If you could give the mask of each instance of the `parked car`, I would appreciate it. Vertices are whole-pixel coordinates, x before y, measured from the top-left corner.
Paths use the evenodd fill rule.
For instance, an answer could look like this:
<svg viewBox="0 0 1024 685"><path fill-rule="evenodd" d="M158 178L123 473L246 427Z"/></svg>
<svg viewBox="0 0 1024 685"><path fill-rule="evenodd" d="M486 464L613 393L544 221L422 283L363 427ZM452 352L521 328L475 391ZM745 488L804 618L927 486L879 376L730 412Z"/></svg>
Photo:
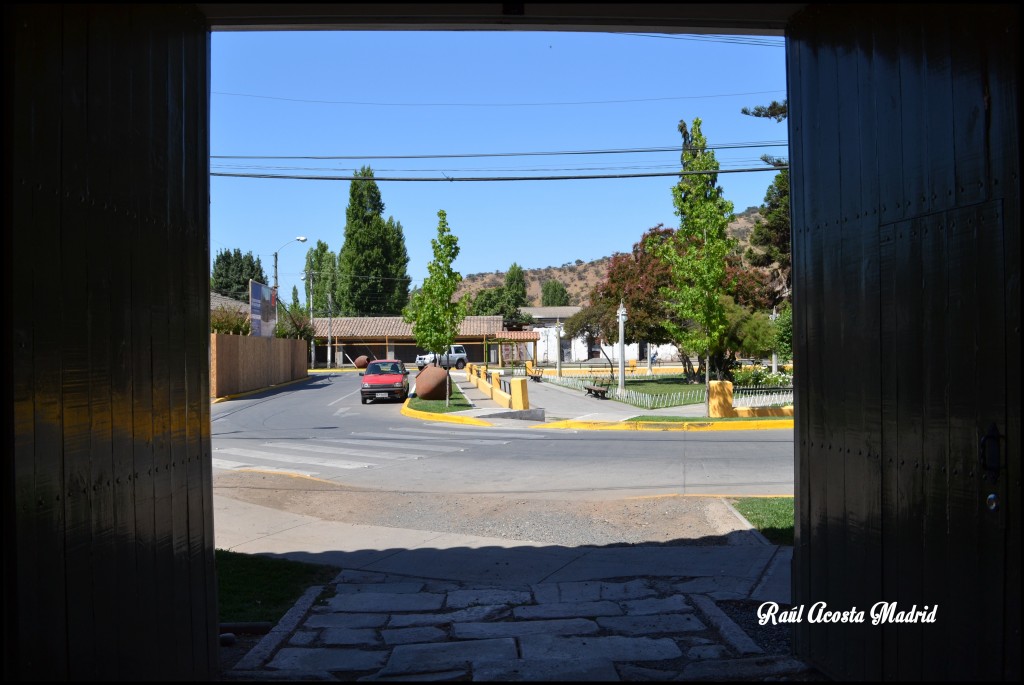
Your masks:
<svg viewBox="0 0 1024 685"><path fill-rule="evenodd" d="M397 399L403 402L409 395L409 372L402 361L391 359L370 361L364 371L359 372L362 378L361 389L361 400L364 405L373 400L384 399Z"/></svg>
<svg viewBox="0 0 1024 685"><path fill-rule="evenodd" d="M461 370L465 367L468 361L468 357L464 345L451 345L448 351L440 355L438 365L444 368L450 368L453 366L457 369ZM427 366L435 363L435 353L427 353L422 355L418 355L415 362L418 369L422 371Z"/></svg>

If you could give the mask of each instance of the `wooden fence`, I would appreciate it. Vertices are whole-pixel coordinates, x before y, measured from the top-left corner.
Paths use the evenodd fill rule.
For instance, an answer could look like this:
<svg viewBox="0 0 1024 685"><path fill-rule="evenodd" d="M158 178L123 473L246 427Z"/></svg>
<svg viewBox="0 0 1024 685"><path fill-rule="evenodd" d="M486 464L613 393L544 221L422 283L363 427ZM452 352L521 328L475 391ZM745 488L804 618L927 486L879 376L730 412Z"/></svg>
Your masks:
<svg viewBox="0 0 1024 685"><path fill-rule="evenodd" d="M210 347L210 397L221 397L277 385L306 377L308 373L308 345L304 340L221 334L211 334Z"/></svg>

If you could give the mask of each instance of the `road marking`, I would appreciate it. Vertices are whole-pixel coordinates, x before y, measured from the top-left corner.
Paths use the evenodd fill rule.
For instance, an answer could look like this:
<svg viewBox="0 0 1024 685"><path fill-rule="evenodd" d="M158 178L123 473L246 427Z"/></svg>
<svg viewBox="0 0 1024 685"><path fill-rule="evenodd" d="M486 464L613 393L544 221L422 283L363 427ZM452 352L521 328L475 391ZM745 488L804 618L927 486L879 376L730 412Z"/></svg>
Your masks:
<svg viewBox="0 0 1024 685"><path fill-rule="evenodd" d="M312 457L299 457L277 453L272 453L240 448L227 448L218 450L218 454L227 454L292 464L306 464L339 469L354 469L373 468L381 465L372 463L327 459Z"/></svg>
<svg viewBox="0 0 1024 685"><path fill-rule="evenodd" d="M455 436L471 432L501 438L510 438L527 440L540 439L549 439L548 436L538 435L532 432L528 433L529 428L525 427L522 429L511 429L515 431L522 430L523 432L514 432L504 433L496 431L492 428L482 427L467 426L463 429L452 429L449 424L445 428L427 429L398 427L388 429L394 432L421 434L436 436L447 434Z"/></svg>
<svg viewBox="0 0 1024 685"><path fill-rule="evenodd" d="M379 450L356 449L321 445L285 443L266 443L263 447L271 447L281 449L303 451L344 456L357 456L390 460L406 460L422 458L407 452L391 452ZM450 451L455 451L453 447Z"/></svg>
<svg viewBox="0 0 1024 685"><path fill-rule="evenodd" d="M386 436L379 439L373 440L349 439L324 439L323 442L328 442L361 446L370 446L375 447L380 446L382 442L386 441ZM414 448L418 450L437 452L452 452L461 450L463 448L456 446L432 445L426 445L421 443L417 443ZM373 435L371 434L360 434L363 435ZM393 438L391 442L396 442Z"/></svg>
<svg viewBox="0 0 1024 685"><path fill-rule="evenodd" d="M330 403L326 406L331 406L360 392L357 390L342 396Z"/></svg>

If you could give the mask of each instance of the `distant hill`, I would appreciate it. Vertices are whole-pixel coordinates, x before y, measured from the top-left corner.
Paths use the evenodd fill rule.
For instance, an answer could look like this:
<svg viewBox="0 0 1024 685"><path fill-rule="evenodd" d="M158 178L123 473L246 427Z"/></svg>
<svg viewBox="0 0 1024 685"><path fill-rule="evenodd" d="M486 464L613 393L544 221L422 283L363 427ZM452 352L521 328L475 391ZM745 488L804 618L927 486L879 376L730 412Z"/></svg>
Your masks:
<svg viewBox="0 0 1024 685"><path fill-rule="evenodd" d="M541 285L549 279L559 280L565 285L570 297L570 304L581 306L588 304L591 290L606 277L611 255L594 261L586 262L580 260L557 267L551 266L543 268L523 269L527 284L528 306L541 306ZM505 271L495 271L465 275L455 296L457 300L467 294L475 296L480 290L504 285ZM736 219L728 228L729 234L738 241L740 248L745 251L755 222L760 216L756 207L751 207L736 215ZM638 241L642 233L637 235Z"/></svg>

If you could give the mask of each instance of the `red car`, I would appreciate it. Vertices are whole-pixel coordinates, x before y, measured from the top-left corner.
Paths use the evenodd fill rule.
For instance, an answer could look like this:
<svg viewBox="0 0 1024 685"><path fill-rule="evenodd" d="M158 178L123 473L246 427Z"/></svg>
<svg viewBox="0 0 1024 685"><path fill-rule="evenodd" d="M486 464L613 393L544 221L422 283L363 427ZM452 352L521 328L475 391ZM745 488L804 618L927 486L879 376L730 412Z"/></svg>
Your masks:
<svg viewBox="0 0 1024 685"><path fill-rule="evenodd" d="M363 379L361 386L361 400L364 405L372 400L381 399L396 399L403 401L409 396L409 372L402 361L390 359L371 361L364 371L359 372Z"/></svg>

